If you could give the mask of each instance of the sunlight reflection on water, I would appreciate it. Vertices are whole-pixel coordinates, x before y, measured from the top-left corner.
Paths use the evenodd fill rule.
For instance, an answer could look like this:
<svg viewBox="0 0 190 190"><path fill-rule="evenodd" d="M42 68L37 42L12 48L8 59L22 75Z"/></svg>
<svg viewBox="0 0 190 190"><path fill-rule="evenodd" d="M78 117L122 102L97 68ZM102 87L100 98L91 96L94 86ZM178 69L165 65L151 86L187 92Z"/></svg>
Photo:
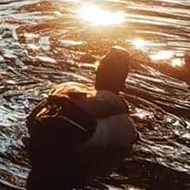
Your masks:
<svg viewBox="0 0 190 190"><path fill-rule="evenodd" d="M148 56L154 61L167 60L168 60L172 58L173 58L170 62L171 66L174 67L182 67L185 63L183 59L181 59L185 56L184 55L183 53L175 53L174 51L170 50L163 50L159 51L151 55ZM148 46L149 42L141 38L136 38L134 39L133 39L131 43L132 43L132 45L137 49L141 49L142 51L142 48L146 48Z"/></svg>
<svg viewBox="0 0 190 190"><path fill-rule="evenodd" d="M148 43L148 41L144 41L146 40L139 38L137 38L133 40L132 43L135 47L136 48L138 49L143 47L147 45Z"/></svg>
<svg viewBox="0 0 190 190"><path fill-rule="evenodd" d="M2 20L0 31L0 60L1 64L0 71L1 84L0 88L2 96L0 116L1 122L1 140L2 147L8 147L10 151L0 151L2 161L10 167L6 167L4 172L0 172L1 180L5 183L9 182L8 186L15 183L16 187L24 187L29 170L25 155L20 155L24 149L19 143L22 136L27 136L26 128L24 124L26 116L41 99L47 96L48 90L52 85L70 81L79 82L89 86L93 85L96 68L100 60L113 45L121 46L134 50L130 52L134 61L131 65L131 70L126 85L126 91L123 95L125 100L129 102L129 114L136 123L142 139L138 144L134 146L135 160L124 163L119 171L128 182L123 182L123 178L118 179L116 187L109 185L113 181L107 181L109 189L120 190L120 183L127 183L125 189L135 190L139 189L127 184L131 180L137 180L133 185L137 185L141 182L149 188L157 189L158 184L163 184L163 190L171 181L175 189L187 189L180 186L184 182L171 173L170 178L161 175L167 173L166 167L163 171L154 166L155 170L144 162L141 169L141 163L136 160L147 160L180 171L184 171L189 174L189 145L190 140L189 106L190 94L188 85L172 78L172 76L184 80L189 80L190 57L186 56L190 49L189 30L189 3L176 1L175 5L169 0L142 1L108 0L102 1L96 0L92 1L80 0L58 0L54 1L40 0L3 0L0 13ZM11 139L18 139L18 146L9 147L16 144L15 140L7 144ZM11 167L15 164L15 171L20 170L16 174ZM0 166L4 169L3 162ZM151 56L156 59L150 60Z"/></svg>
<svg viewBox="0 0 190 190"><path fill-rule="evenodd" d="M164 51L160 51L152 55L151 54L151 59L154 60L163 60L172 58L174 56L174 52L169 50L162 50Z"/></svg>
<svg viewBox="0 0 190 190"><path fill-rule="evenodd" d="M176 58L172 60L171 65L174 67L180 67L184 65L184 61L183 60L179 58Z"/></svg>
<svg viewBox="0 0 190 190"><path fill-rule="evenodd" d="M119 12L111 12L107 10L105 10L95 5L84 5L76 12L78 13L80 18L84 20L94 24L97 25L105 25L120 24L124 22L125 20L125 13L121 11Z"/></svg>

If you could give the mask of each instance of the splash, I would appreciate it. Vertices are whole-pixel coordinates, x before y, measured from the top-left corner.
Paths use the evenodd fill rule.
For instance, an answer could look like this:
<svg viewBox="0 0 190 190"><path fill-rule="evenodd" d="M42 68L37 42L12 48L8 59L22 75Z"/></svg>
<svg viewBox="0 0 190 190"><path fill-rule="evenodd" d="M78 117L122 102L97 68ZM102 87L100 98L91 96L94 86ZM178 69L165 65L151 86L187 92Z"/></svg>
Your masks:
<svg viewBox="0 0 190 190"><path fill-rule="evenodd" d="M78 16L85 21L92 23L96 25L107 25L120 24L124 22L125 20L125 13L120 11L121 12L111 12L107 10L105 10L95 5L84 5L76 12L80 15Z"/></svg>

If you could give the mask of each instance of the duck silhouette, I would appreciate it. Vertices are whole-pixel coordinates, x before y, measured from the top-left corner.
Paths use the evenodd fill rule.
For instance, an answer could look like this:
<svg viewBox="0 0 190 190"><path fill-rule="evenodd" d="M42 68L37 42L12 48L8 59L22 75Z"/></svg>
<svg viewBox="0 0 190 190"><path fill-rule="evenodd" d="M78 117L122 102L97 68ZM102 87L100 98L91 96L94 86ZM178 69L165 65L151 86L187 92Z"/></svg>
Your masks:
<svg viewBox="0 0 190 190"><path fill-rule="evenodd" d="M133 122L129 119L127 106L124 100L119 96L119 92L123 90L126 78L129 71L129 53L124 49L117 47L113 47L108 53L100 62L96 73L95 90L85 85L73 82L69 82L57 85L50 91L48 98L44 99L31 113L27 118L26 122L30 136L28 143L28 149L29 157L31 162L32 168L27 181L27 189L32 190L63 190L81 186L86 181L100 174L104 169L113 167L117 160L125 156L137 139L137 134Z"/></svg>

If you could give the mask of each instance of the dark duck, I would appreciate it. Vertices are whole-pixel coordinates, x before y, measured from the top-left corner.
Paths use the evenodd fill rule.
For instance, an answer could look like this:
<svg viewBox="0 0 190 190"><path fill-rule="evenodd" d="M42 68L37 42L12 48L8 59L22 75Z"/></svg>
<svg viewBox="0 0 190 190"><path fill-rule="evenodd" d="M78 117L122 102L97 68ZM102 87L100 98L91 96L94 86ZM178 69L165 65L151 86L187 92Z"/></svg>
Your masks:
<svg viewBox="0 0 190 190"><path fill-rule="evenodd" d="M28 144L28 150L32 168L27 181L27 189L34 190L60 190L71 189L79 186L87 180L100 174L107 166L112 167L116 162L116 160L123 158L130 149L133 143L136 141L137 137L134 125L131 121L128 116L127 106L124 100L119 96L119 92L124 89L125 80L128 74L129 66L129 53L122 48L114 47L108 53L100 62L96 72L95 91L84 85L71 82L57 85L50 91L49 96L38 105L27 118L27 125L30 136Z"/></svg>

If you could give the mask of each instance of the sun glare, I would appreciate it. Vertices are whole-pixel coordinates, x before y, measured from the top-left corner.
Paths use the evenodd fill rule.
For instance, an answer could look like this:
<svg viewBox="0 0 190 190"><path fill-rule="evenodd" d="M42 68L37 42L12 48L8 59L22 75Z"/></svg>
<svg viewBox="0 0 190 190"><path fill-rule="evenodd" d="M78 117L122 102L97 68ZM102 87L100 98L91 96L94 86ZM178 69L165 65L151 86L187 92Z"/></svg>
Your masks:
<svg viewBox="0 0 190 190"><path fill-rule="evenodd" d="M161 51L157 53L150 56L152 60L156 60L154 61L159 60L163 60L172 58L174 56L174 52L172 51L166 50L162 50L164 51Z"/></svg>
<svg viewBox="0 0 190 190"><path fill-rule="evenodd" d="M138 49L143 47L147 45L148 42L140 38L137 38L133 40L132 43L134 47Z"/></svg>
<svg viewBox="0 0 190 190"><path fill-rule="evenodd" d="M123 12L111 12L107 10L103 10L103 9L95 5L83 5L77 12L79 15L79 17L88 22L92 23L96 25L107 25L120 24L124 22L125 20L125 13Z"/></svg>

